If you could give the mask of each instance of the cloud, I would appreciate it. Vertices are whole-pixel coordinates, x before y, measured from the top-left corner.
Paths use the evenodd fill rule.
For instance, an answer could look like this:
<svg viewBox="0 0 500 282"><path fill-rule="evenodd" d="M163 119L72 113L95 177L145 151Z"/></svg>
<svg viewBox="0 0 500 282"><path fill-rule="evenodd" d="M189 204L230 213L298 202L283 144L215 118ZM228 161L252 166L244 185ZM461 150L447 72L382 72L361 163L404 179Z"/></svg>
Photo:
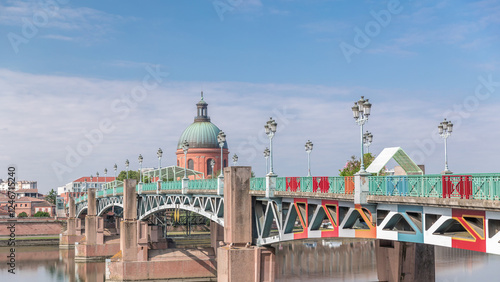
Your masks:
<svg viewBox="0 0 500 282"><path fill-rule="evenodd" d="M76 39L88 41L100 38L114 31L114 25L130 20L121 16L107 13L94 9L83 7L71 7L70 5L58 4L58 2L42 1L7 1L4 3L0 3L0 25L16 27L11 31L21 33L22 28L27 25L33 25L50 33L43 38L71 41Z"/></svg>
<svg viewBox="0 0 500 282"><path fill-rule="evenodd" d="M0 82L2 110L0 114L2 124L0 149L3 153L0 163L3 167L13 164L17 164L20 179L38 180L40 189L45 192L78 178L111 168L116 162L121 170L126 159L131 160L131 169L136 169L138 165L135 161L140 153L144 156L144 166L152 167L157 164L156 151L160 146L164 152L163 165L175 164L175 151L179 136L194 120L201 82L182 82L166 81L154 90L148 91L144 101L133 102L132 90L142 83L142 77L130 81L47 75L37 75L0 69ZM300 176L306 174L306 154L303 148L309 138L315 145L312 155L312 170L314 175L334 176L351 155L359 155L359 127L354 123L350 108L360 95L367 93L373 104L372 115L366 129L374 134L374 142L369 151L377 153L385 147L400 146L410 153L419 152L422 141L440 139L433 132L447 109L453 109L453 104L464 104L468 97L457 97L456 93L436 95L433 99L424 100L418 99L423 93L393 89L378 89L363 87L334 87L319 85L267 84L236 82L202 82L212 121L227 134L230 152L239 156L239 164L252 166L257 176L264 175L262 152L269 142L262 127L271 115L278 123L278 132L274 140L276 172L281 176ZM495 148L500 132L487 129L484 120L494 117L500 103L492 97L488 100L481 101L474 111L466 112L471 116L463 120L450 140L450 168L457 171L489 171L493 164L487 148ZM65 163L68 156L68 147L74 149L92 134L103 120L109 120L114 130L102 134L102 140L92 147L78 165L65 174L62 181L58 180L52 166L54 162ZM436 173L442 169L442 153L439 141L434 144L433 153L424 158L428 173ZM451 118L458 123L455 113Z"/></svg>

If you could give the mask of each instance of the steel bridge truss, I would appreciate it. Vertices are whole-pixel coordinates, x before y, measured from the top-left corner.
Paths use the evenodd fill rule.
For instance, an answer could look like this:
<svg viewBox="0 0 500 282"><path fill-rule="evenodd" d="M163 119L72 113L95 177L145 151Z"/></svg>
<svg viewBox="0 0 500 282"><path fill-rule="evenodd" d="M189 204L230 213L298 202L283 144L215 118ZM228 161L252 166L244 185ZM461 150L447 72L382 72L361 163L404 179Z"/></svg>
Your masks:
<svg viewBox="0 0 500 282"><path fill-rule="evenodd" d="M150 195L140 195L138 202L138 219L143 220L156 213L161 212L167 209L181 209L193 212L201 215L223 226L224 226L224 201L223 197L216 195L164 195L152 194Z"/></svg>
<svg viewBox="0 0 500 282"><path fill-rule="evenodd" d="M383 239L387 240L429 244L470 250L495 254L500 254L500 212L433 207L390 204L356 205L351 202L318 199L296 198L256 198L254 205L254 242L258 245L266 245L279 242L301 239L324 238L350 238Z"/></svg>

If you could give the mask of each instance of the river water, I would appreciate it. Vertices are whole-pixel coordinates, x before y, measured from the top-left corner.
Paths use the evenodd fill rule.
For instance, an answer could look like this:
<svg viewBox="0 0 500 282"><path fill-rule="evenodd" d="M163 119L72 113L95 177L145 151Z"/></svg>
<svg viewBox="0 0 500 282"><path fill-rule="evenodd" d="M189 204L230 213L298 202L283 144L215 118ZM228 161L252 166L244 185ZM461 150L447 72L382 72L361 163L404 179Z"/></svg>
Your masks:
<svg viewBox="0 0 500 282"><path fill-rule="evenodd" d="M316 240L291 242L275 245L277 257L277 281L377 281L375 247L375 241L337 240ZM0 281L21 281L38 282L61 281L104 281L105 266L104 262L96 263L74 263L74 250L59 250L58 246L39 246L35 247L16 247L16 274L9 274L6 262L9 249L4 247L0 248L1 263L0 268ZM498 269L500 265L500 256L441 247L435 247L436 263L436 281L450 282L461 281L500 281Z"/></svg>

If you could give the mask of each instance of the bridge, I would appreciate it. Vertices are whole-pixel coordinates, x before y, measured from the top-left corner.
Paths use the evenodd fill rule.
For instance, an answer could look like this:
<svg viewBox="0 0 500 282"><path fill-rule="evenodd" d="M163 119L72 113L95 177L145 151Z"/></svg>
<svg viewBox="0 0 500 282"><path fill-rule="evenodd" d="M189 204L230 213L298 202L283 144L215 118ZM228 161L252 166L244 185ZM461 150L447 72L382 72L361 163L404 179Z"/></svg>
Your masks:
<svg viewBox="0 0 500 282"><path fill-rule="evenodd" d="M221 236L222 230L213 235L223 242L212 246L220 252L220 246L229 246L227 252L231 252L231 247L243 244L247 247L254 244L267 261L254 263L267 269L265 264L273 261L272 251L267 253L271 244L287 241L320 238L354 238L377 239L378 254L392 263L405 252L413 253L413 270L407 271L417 275L418 264L433 262L434 245L500 255L500 174L465 174L386 176L358 175L347 177L280 177L269 175L263 178L250 178L250 168L244 167L225 168L226 179L223 183L218 179L170 181L138 184L130 187L129 206L133 209L128 219L157 225L162 223L157 216L168 209L182 209L197 213L211 220L213 225L223 227L225 236ZM112 209L126 209L127 194L122 181L109 182L105 190L90 193L75 200L75 218L94 213L98 217ZM384 269L379 269L379 278L401 275L402 270ZM223 277L231 276L231 266L226 264ZM273 277L272 270L260 276L260 280L272 280L263 277ZM246 177L240 177L237 184L230 181L243 172L247 172ZM217 260L220 274L221 258L228 256L219 254ZM152 231L143 225L144 235ZM142 259L148 260L147 253ZM210 228L216 233L218 228Z"/></svg>

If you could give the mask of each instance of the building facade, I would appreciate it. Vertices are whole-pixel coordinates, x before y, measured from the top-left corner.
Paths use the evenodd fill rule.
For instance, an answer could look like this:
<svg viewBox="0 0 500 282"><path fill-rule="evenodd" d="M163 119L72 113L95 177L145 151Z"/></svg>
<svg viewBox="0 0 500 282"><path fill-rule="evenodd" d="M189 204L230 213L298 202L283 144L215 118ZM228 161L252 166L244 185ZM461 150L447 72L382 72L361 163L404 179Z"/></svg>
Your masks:
<svg viewBox="0 0 500 282"><path fill-rule="evenodd" d="M70 197L78 197L82 196L86 192L88 188L97 188L99 191L105 183L110 182L115 180L115 177L94 177L90 176L90 177L84 176L86 177L81 177L57 189L58 193L58 198L63 200L64 204L68 203Z"/></svg>

